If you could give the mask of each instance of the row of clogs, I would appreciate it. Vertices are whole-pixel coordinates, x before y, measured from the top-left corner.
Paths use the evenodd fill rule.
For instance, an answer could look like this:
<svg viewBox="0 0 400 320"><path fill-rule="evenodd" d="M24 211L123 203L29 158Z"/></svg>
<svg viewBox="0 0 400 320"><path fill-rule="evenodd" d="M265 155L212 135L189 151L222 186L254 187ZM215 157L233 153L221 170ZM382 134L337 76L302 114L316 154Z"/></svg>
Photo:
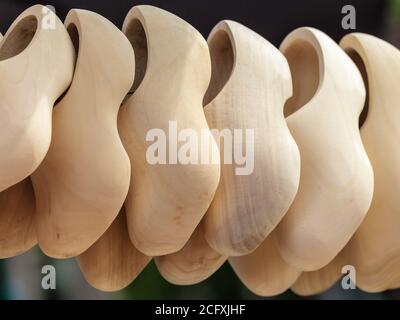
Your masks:
<svg viewBox="0 0 400 320"><path fill-rule="evenodd" d="M46 255L57 258L77 257L81 269L89 283L100 290L115 291L129 285L153 257L162 275L170 282L182 285L194 284L209 278L227 259L245 285L258 295L272 296L291 288L298 294L307 295L324 291L340 278L342 265L353 264L357 271L357 286L368 291L379 291L400 286L397 255L400 250L396 215L400 202L394 194L400 181L396 144L400 128L395 119L400 55L398 50L384 41L365 34L350 34L338 45L325 34L313 28L300 28L288 35L279 50L253 31L235 22L222 20L212 31L207 41L188 23L168 12L151 6L136 6L128 13L121 31L102 16L85 10L71 10L64 24L45 7L38 5L28 9L15 20L0 45L0 259L24 253L37 243ZM148 131L156 128L168 133L170 121L176 121L178 129L190 128L199 135L205 132L211 144L198 150L200 156L218 150L210 129L254 129L254 172L250 175L236 175L232 165L215 163L194 165L176 164L172 165L150 164L146 158ZM53 28L41 23L45 12L57 21ZM363 109L368 111L360 133L359 120Z"/></svg>

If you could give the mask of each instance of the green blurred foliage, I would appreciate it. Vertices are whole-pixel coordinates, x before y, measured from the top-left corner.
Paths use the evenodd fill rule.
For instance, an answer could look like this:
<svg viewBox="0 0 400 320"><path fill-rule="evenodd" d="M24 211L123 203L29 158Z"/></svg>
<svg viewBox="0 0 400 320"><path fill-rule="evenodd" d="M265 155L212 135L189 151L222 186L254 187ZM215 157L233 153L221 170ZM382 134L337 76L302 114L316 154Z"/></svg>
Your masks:
<svg viewBox="0 0 400 320"><path fill-rule="evenodd" d="M154 262L151 262L135 281L123 292L124 298L131 299L219 299L249 299L257 298L244 287L237 278L230 267L227 263L209 279L199 284L191 286L180 286L172 285L162 278L156 267Z"/></svg>
<svg viewBox="0 0 400 320"><path fill-rule="evenodd" d="M397 20L400 20L400 0L390 0L390 15Z"/></svg>
<svg viewBox="0 0 400 320"><path fill-rule="evenodd" d="M5 272L5 266L3 262L2 264L0 259L0 300L3 300L8 299L8 289L7 278Z"/></svg>

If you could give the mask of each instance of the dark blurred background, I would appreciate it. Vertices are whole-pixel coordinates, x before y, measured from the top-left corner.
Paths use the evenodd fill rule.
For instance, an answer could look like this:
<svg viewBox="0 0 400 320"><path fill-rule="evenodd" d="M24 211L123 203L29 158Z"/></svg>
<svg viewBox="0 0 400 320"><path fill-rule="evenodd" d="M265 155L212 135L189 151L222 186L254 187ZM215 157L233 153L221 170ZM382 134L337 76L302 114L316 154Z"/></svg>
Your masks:
<svg viewBox="0 0 400 320"><path fill-rule="evenodd" d="M357 11L357 30L381 36L384 30L384 23L391 3L384 0L301 0L243 0L239 1L205 0L198 1L178 0L135 1L129 0L108 1L90 0L58 0L48 1L40 4L54 6L59 17L63 20L71 8L80 8L94 11L106 17L120 28L125 16L131 7L141 4L150 4L172 12L190 23L206 37L216 23L224 19L236 20L259 33L277 46L289 32L298 27L307 25L316 27L324 31L338 41L346 32L341 27L341 8L347 4L354 5ZM27 0L0 0L0 32L4 33L18 14L26 8L39 2Z"/></svg>
<svg viewBox="0 0 400 320"><path fill-rule="evenodd" d="M349 4L355 6L357 14L357 31L369 33L380 37L398 46L400 42L400 0L356 0L352 1L330 0L289 0L257 1L253 0L237 1L206 0L198 1L178 0L138 1L122 0L116 1L72 0L59 0L55 1L47 1L42 5L53 5L58 16L63 20L70 8L80 8L94 11L104 16L120 27L125 16L131 7L141 4L151 4L167 10L188 21L206 37L216 23L223 19L236 20L257 32L277 46L289 32L300 26L313 26L325 32L337 41L348 31L342 29L341 24L342 17L341 10L343 6ZM83 278L74 259L57 261L44 256L37 247L20 257L0 261L0 299L182 299L257 299L239 281L227 263L216 274L206 281L198 285L186 287L172 286L162 279L153 263L126 289L120 292L111 294L102 293L90 287ZM344 291L341 286L337 285L325 293L311 299L390 299L400 297L399 291L391 291L379 294L368 294L355 290ZM4 34L12 22L23 10L38 2L25 0L0 0L0 32ZM41 267L47 264L55 265L57 272L57 290L44 291L41 287ZM273 299L298 299L290 291Z"/></svg>

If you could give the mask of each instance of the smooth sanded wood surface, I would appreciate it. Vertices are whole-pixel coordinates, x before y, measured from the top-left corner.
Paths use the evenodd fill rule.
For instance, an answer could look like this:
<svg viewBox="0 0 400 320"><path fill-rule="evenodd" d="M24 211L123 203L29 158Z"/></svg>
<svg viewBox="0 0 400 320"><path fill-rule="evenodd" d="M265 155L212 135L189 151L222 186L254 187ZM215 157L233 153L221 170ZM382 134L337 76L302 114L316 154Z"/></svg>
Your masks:
<svg viewBox="0 0 400 320"><path fill-rule="evenodd" d="M242 167L236 163L226 164L224 158L224 145L220 144L221 164L221 180L214 199L205 217L204 225L206 239L212 248L223 255L230 256L238 256L250 253L258 247L284 216L293 200L298 188L300 169L299 152L286 124L283 112L285 101L293 94L289 67L283 55L271 44L259 35L244 26L232 21L222 21L213 30L208 38L213 68L211 82L205 98L205 114L211 129L218 129L242 130L242 141L246 141L247 129L253 130L255 144L248 146L243 142L244 150L252 150L246 155L254 158L254 170L246 175L238 175L236 168Z"/></svg>
<svg viewBox="0 0 400 320"><path fill-rule="evenodd" d="M295 139L301 153L301 176L299 189L291 208L277 228L277 236L280 252L285 261L298 269L305 271L317 270L331 262L349 240L359 226L366 214L371 202L373 191L373 171L361 140L359 129L359 117L364 105L366 94L363 80L356 66L340 47L335 42L322 32L312 28L299 28L288 35L281 45L281 50L288 60L292 72L294 95L286 104L285 111L289 128Z"/></svg>
<svg viewBox="0 0 400 320"><path fill-rule="evenodd" d="M0 141L0 149L2 153L0 160L0 192L25 179L37 168L42 161L49 147L51 138L52 116L53 105L56 100L68 87L72 79L74 58L72 45L67 33L60 20L51 11L47 13L46 17L54 20L55 26L54 30L48 28L42 23L44 6L36 5L24 11L13 23L5 34L0 46L0 126L1 130Z"/></svg>
<svg viewBox="0 0 400 320"><path fill-rule="evenodd" d="M166 11L150 6L136 6L128 14L124 23L123 30L134 48L136 57L136 78L131 95L122 106L119 118L119 130L122 140L131 160L132 170L130 189L125 205L128 221L129 234L135 246L144 253L150 256L159 256L176 252L183 248L210 205L219 181L220 169L219 163L203 164L186 164L167 157L167 164L149 162L146 156L147 150L154 142L145 140L150 129L157 129L165 134L166 141L172 140L176 143L177 138L169 132L171 121L176 127L178 134L184 129L190 128L192 133L198 137L204 132L207 140L211 142L208 146L200 145L198 151L198 159L206 152L210 155L212 150L218 151L207 124L202 107L202 102L210 79L211 65L206 41L196 30L185 21ZM177 150L171 147L173 155L177 156ZM182 146L183 142L179 142L178 147Z"/></svg>
<svg viewBox="0 0 400 320"><path fill-rule="evenodd" d="M109 292L121 290L127 286L140 274L151 259L143 254L134 247L130 240L127 227L125 210L123 208L118 216L107 231L103 234L99 240L86 251L78 257L79 265L87 281L94 287L100 290Z"/></svg>
<svg viewBox="0 0 400 320"><path fill-rule="evenodd" d="M133 83L134 75L134 54L129 42L120 30L105 18L95 13L83 10L70 10L65 23L77 52L75 72L72 83L68 91L54 109L52 142L46 158L32 177L37 202L36 227L39 245L45 254L57 258L64 258L76 256L82 253L101 237L118 215L128 192L130 177L130 162L119 136L117 126L117 116L120 105Z"/></svg>

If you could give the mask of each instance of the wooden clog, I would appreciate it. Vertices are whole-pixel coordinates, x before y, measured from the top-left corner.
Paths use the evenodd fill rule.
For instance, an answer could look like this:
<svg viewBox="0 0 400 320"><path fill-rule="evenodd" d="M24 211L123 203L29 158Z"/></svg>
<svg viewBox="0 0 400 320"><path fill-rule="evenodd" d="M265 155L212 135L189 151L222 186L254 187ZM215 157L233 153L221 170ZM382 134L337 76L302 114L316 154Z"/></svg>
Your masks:
<svg viewBox="0 0 400 320"><path fill-rule="evenodd" d="M224 263L227 259L227 257L221 255L211 248L204 237L204 228L203 223L200 223L185 246L179 252L168 255L154 258L159 271L164 278L171 283L178 285L193 285L205 280L215 273Z"/></svg>
<svg viewBox="0 0 400 320"><path fill-rule="evenodd" d="M62 258L77 256L89 248L109 227L120 211L129 188L130 174L130 162L119 137L117 126L117 116L120 105L133 83L134 73L134 53L126 37L109 21L96 13L74 9L69 12L65 22L77 52L77 59L74 77L70 89L56 106L53 113L53 130L52 141L48 154L41 165L32 177L37 202L36 227L39 245L44 252L51 257Z"/></svg>
<svg viewBox="0 0 400 320"><path fill-rule="evenodd" d="M127 228L125 210L122 209L120 213L106 232L102 236L99 240L86 251L78 257L80 268L88 282L96 289L109 292L120 290L127 286L138 276L148 263L151 258L144 255L133 246L130 240Z"/></svg>
<svg viewBox="0 0 400 320"><path fill-rule="evenodd" d="M128 221L129 234L135 246L146 255L153 256L165 255L179 251L186 243L204 215L211 202L218 184L220 168L219 163L201 164L185 164L173 158L177 156L173 144L180 146L182 142L177 143L177 137L170 133L171 128L176 125L176 135L188 128L198 138L203 132L210 143L208 147L197 149L199 157L214 150L218 151L206 121L202 107L202 101L210 79L211 65L207 44L199 32L183 20L168 12L151 6L136 6L128 14L124 23L123 30L135 50L136 68L135 82L131 94L122 107L119 116L119 129L123 143L131 159L132 171L130 190L125 205ZM153 144L147 138L152 129L165 134L166 141L171 141L166 148L172 152L165 163L150 163L146 155Z"/></svg>
<svg viewBox="0 0 400 320"><path fill-rule="evenodd" d="M49 10L40 5L35 5L24 11L13 23L5 35L0 46L0 185L0 192L25 179L39 166L47 152L51 138L51 119L54 102L68 87L72 79L74 62L74 53L72 44L62 23L50 10L45 17L54 19L55 28L49 30L43 22L43 10Z"/></svg>
<svg viewBox="0 0 400 320"><path fill-rule="evenodd" d="M349 240L362 221L370 205L373 192L373 171L361 141L358 125L359 119L365 100L365 89L361 75L356 66L334 41L322 32L312 28L299 28L288 35L281 45L281 50L288 60L292 73L294 90L294 94L285 107L288 125L299 147L301 158L301 176L299 190L289 211L277 229L277 238L281 255L287 263L300 270L309 271L317 270L328 264L336 256Z"/></svg>
<svg viewBox="0 0 400 320"><path fill-rule="evenodd" d="M272 232L262 244L255 251L248 255L239 257L231 257L229 261L234 271L246 287L256 295L269 297L277 295L282 293L289 289L301 274L301 271L294 268L287 264L280 256L276 241L276 233Z"/></svg>
<svg viewBox="0 0 400 320"><path fill-rule="evenodd" d="M362 72L368 90L367 113L366 119L361 128L361 136L369 158L374 169L375 185L374 195L370 209L364 221L349 244L350 263L355 266L357 273L357 286L365 291L376 292L398 287L400 283L400 240L398 228L400 221L400 197L396 194L400 187L400 151L399 147L400 135L400 125L396 119L400 113L398 106L400 95L398 88L400 84L400 51L389 43L372 36L358 33L354 33L342 38L341 46L357 64Z"/></svg>
<svg viewBox="0 0 400 320"><path fill-rule="evenodd" d="M30 180L27 179L1 192L0 193L0 259L3 259L16 256L25 252L36 244L36 236L33 223L33 219L35 207L35 202L33 190ZM0 32L0 43L2 40L2 35Z"/></svg>
<svg viewBox="0 0 400 320"><path fill-rule="evenodd" d="M222 21L213 30L208 38L213 68L211 83L205 98L205 112L210 128L220 130L228 129L234 134L238 129L242 134L242 141L246 140L250 130L254 135L254 145L245 146L254 164L253 170L248 175L238 175L237 168L242 166L235 164L227 164L224 158L224 149L220 148L222 165L221 180L214 199L205 217L205 237L212 248L223 255L230 256L245 255L255 250L275 227L287 211L295 196L298 186L300 170L299 152L286 124L283 113L284 102L293 94L289 67L284 57L273 45L251 30L233 21Z"/></svg>
<svg viewBox="0 0 400 320"><path fill-rule="evenodd" d="M330 288L339 280L342 275L342 268L348 264L349 258L347 254L347 245L329 264L322 268L318 270L309 272L303 272L291 288L292 291L298 295L303 296L311 296L321 294Z"/></svg>
<svg viewBox="0 0 400 320"><path fill-rule="evenodd" d="M9 258L22 254L32 248L37 242L34 224L35 204L34 194L31 182L29 178L28 178L1 192L0 193L0 259Z"/></svg>

